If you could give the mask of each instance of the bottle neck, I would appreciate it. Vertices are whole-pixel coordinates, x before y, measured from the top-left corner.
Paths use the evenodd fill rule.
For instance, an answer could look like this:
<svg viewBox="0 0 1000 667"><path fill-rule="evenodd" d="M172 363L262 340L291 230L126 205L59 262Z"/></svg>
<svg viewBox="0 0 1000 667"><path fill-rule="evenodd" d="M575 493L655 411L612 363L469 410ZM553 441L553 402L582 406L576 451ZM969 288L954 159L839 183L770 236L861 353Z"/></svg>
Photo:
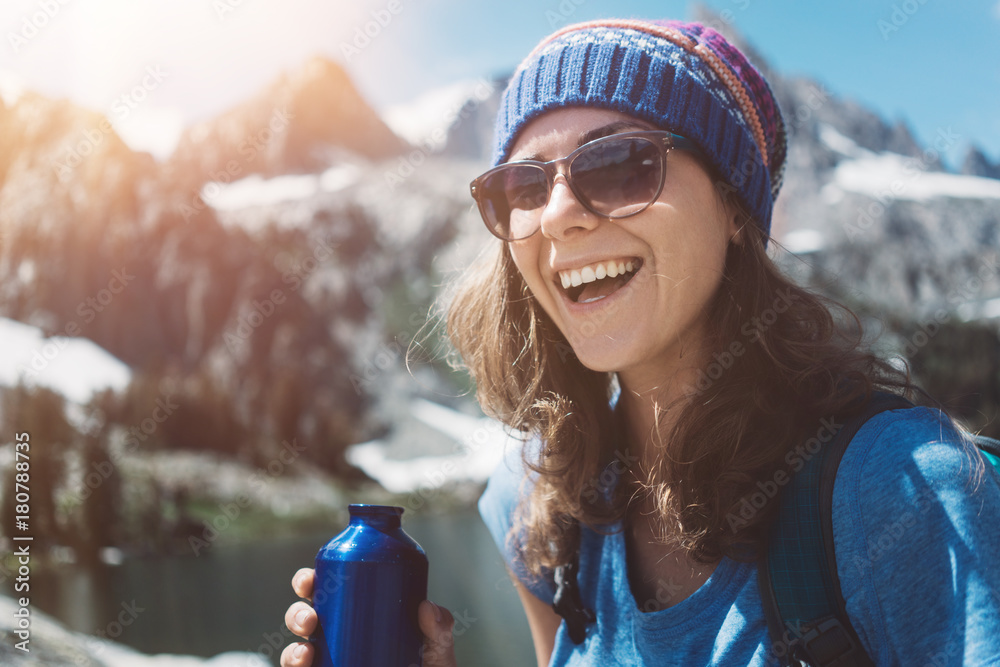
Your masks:
<svg viewBox="0 0 1000 667"><path fill-rule="evenodd" d="M349 506L350 521L351 525L365 524L381 531L388 531L401 527L401 516L404 510L403 508L394 506L370 505L353 504Z"/></svg>

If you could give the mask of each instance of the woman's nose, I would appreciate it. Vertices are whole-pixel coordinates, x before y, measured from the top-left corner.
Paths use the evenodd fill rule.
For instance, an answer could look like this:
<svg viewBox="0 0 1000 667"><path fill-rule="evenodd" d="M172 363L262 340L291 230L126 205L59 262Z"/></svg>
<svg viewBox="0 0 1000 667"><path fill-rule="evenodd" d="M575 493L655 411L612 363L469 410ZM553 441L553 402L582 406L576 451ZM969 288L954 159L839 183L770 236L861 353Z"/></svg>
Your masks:
<svg viewBox="0 0 1000 667"><path fill-rule="evenodd" d="M578 231L593 229L601 222L600 218L586 208L578 199L563 175L559 174L554 180L549 199L542 212L540 223L541 230L543 235L550 238L563 238Z"/></svg>

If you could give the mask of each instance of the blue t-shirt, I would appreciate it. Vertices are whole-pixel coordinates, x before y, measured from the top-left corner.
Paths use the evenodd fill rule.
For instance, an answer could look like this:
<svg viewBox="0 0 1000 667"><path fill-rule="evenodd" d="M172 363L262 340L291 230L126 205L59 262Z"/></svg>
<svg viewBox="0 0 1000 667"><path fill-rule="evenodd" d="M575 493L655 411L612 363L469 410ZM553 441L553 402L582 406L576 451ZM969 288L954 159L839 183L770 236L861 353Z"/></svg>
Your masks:
<svg viewBox="0 0 1000 667"><path fill-rule="evenodd" d="M921 407L880 413L862 426L846 450L835 484L833 525L838 571L850 620L876 665L931 666L1000 665L1000 481L990 465L978 487L969 481L973 463L949 420L938 411ZM763 666L780 664L772 652L757 582L757 565L723 558L707 581L689 597L666 609L644 613L633 595L627 578L624 534L620 531L607 536L582 528L578 583L584 603L596 612L596 624L589 626L585 642L577 645L569 639L564 622L559 628L550 666L673 665ZM504 544L517 502L523 471L519 452L511 450L493 474L479 504L480 513L512 570L537 597L551 605L554 590L550 582L529 579Z"/></svg>

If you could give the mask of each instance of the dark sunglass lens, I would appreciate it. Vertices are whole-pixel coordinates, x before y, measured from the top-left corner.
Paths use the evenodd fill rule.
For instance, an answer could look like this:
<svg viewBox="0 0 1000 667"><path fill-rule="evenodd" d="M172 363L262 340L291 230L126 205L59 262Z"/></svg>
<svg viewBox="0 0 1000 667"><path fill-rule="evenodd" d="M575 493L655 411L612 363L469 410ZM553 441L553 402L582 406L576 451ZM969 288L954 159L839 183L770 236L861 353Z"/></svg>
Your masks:
<svg viewBox="0 0 1000 667"><path fill-rule="evenodd" d="M544 171L538 167L527 165L512 165L488 175L482 184L483 192L481 197L487 222L496 233L505 238L516 239L529 236L536 230L539 211L547 202L549 193L547 179Z"/></svg>
<svg viewBox="0 0 1000 667"><path fill-rule="evenodd" d="M639 211L656 199L661 186L663 175L662 154L654 143L644 138L633 137L602 142L577 156L571 166L571 177L579 195L587 201L592 208L602 214L612 217L623 217Z"/></svg>

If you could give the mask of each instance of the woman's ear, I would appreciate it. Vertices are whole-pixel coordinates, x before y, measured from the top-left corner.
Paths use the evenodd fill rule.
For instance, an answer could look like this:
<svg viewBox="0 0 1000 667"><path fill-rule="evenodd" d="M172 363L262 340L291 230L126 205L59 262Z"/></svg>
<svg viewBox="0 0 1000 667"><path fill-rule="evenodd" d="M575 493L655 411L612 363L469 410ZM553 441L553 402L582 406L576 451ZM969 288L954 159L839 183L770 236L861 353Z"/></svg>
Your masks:
<svg viewBox="0 0 1000 667"><path fill-rule="evenodd" d="M727 234L730 242L739 245L743 245L743 237L742 230L748 219L739 206L734 197L730 196L725 203L725 210L727 218Z"/></svg>
<svg viewBox="0 0 1000 667"><path fill-rule="evenodd" d="M739 214L736 214L732 219L735 229L730 238L730 242L739 245L743 245L743 237L742 233L743 227L746 223L746 217Z"/></svg>

